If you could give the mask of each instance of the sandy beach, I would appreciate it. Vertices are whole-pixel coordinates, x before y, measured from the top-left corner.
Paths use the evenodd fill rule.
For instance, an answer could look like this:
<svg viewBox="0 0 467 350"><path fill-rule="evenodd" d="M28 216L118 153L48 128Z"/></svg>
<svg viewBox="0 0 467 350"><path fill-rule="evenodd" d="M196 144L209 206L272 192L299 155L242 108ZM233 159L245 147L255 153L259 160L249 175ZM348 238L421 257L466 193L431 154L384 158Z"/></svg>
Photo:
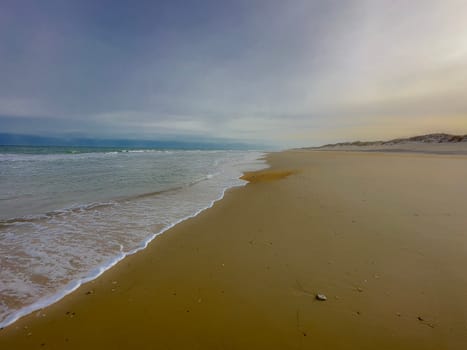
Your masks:
<svg viewBox="0 0 467 350"><path fill-rule="evenodd" d="M349 349L467 349L467 156L405 153L380 153L316 151L297 150L269 154L270 169L244 176L251 181L247 186L229 191L223 199L196 217L180 224L155 239L147 249L127 258L96 280L85 285L56 304L26 317L0 331L0 349ZM316 301L317 292L326 295L327 301Z"/></svg>
<svg viewBox="0 0 467 350"><path fill-rule="evenodd" d="M372 145L362 145L358 146L352 145L339 145L318 147L317 150L324 151L340 152L341 151L374 152L384 152L388 153L392 152L399 153L404 152L428 154L459 155L467 155L467 142L426 143L422 142L403 142L405 143L394 144Z"/></svg>

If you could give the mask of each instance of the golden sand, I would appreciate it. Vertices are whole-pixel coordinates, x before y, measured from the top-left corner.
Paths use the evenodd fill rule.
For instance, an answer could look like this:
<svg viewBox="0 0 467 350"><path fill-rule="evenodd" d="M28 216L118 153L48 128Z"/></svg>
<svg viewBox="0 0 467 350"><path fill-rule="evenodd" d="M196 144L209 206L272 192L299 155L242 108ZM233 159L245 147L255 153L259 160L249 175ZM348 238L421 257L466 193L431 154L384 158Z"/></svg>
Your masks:
<svg viewBox="0 0 467 350"><path fill-rule="evenodd" d="M182 223L155 239L146 250L127 258L94 282L89 283L53 306L22 319L0 332L0 349L345 349L467 349L467 156L435 156L431 155L295 151L272 154L267 158L273 167L258 175L245 187L229 191L224 199L195 218ZM327 301L315 300L316 292L326 295Z"/></svg>

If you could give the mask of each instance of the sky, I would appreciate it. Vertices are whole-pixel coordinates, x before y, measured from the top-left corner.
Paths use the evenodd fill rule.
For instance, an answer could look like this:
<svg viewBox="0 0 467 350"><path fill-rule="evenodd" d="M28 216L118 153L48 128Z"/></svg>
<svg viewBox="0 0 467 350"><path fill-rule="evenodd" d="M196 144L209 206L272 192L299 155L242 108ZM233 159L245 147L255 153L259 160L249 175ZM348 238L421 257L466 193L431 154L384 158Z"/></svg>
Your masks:
<svg viewBox="0 0 467 350"><path fill-rule="evenodd" d="M40 1L2 0L0 4L0 132L53 136L107 138L192 140L226 140L285 147L308 146L340 141L385 139L434 132L467 133L467 1L463 0L241 0L131 1L109 0L44 0Z"/></svg>

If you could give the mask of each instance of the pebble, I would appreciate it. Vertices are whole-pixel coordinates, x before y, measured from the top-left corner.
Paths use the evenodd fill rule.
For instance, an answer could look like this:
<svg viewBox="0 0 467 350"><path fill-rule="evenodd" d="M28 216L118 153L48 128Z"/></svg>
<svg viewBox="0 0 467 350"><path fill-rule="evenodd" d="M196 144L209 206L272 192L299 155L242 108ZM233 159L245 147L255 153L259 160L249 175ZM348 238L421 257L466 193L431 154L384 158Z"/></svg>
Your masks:
<svg viewBox="0 0 467 350"><path fill-rule="evenodd" d="M326 301L327 299L327 297L323 294L317 294L316 297L317 300L322 301Z"/></svg>

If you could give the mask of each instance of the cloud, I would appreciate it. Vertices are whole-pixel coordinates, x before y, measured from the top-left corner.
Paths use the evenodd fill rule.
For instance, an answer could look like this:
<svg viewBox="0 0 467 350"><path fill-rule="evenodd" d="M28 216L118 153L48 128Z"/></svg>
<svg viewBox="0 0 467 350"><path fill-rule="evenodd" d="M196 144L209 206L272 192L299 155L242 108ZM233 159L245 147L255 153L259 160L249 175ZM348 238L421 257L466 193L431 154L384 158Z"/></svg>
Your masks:
<svg viewBox="0 0 467 350"><path fill-rule="evenodd" d="M41 100L33 98L28 98L16 97L0 97L0 115L5 115L19 117L29 117L37 115L42 115L46 111Z"/></svg>
<svg viewBox="0 0 467 350"><path fill-rule="evenodd" d="M119 2L70 1L53 7L51 2L32 2L26 7L15 2L3 2L0 8L0 67L0 116L4 131L48 133L79 133L95 137L112 135L139 138L177 136L216 137L273 143L286 147L321 143L353 138L394 137L423 130L434 131L444 128L463 132L462 118L467 118L467 103L464 97L467 85L467 3L459 0L437 1L368 0L340 1L229 1L223 2L203 1L192 4L173 0L165 2L139 2L131 5Z"/></svg>

